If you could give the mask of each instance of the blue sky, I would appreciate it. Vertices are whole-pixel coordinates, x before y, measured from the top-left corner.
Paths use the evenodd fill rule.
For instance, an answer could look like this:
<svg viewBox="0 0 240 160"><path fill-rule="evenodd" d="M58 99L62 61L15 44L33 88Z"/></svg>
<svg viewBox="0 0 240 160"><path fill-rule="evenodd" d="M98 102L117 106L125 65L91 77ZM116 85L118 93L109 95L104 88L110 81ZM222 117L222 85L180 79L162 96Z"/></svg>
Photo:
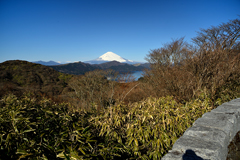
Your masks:
<svg viewBox="0 0 240 160"><path fill-rule="evenodd" d="M240 13L240 0L140 0L0 0L0 62L17 59L31 61L36 61L40 60L47 61L51 60L63 62L85 61L94 59L109 51L111 51L127 59L144 62L144 59L151 49L160 48L163 44L180 37L185 36L185 40L191 43L191 38L195 37L200 28L208 29L211 26L216 26L222 23L237 18Z"/></svg>

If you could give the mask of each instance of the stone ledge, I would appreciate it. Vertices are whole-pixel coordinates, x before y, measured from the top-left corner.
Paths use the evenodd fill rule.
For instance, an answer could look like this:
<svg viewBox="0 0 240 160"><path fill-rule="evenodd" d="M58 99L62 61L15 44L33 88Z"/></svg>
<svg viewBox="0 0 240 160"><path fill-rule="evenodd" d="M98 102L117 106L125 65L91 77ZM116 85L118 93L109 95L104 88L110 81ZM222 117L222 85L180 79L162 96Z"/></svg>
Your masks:
<svg viewBox="0 0 240 160"><path fill-rule="evenodd" d="M240 129L240 97L229 102L224 103L215 109L210 112L203 114L204 115L193 123L193 126L186 130L182 137L177 140L173 146L172 150L169 151L161 160L226 160L228 152L228 146L235 136Z"/></svg>

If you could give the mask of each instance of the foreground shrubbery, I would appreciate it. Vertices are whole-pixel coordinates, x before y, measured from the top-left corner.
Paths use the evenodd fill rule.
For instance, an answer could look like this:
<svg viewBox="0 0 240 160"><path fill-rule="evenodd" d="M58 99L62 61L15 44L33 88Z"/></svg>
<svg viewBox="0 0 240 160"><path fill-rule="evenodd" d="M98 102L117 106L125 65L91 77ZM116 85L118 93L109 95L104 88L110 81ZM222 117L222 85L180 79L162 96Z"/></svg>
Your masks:
<svg viewBox="0 0 240 160"><path fill-rule="evenodd" d="M112 152L116 147L120 151L124 152L128 158L139 159L160 159L172 146L175 142L192 123L204 113L211 110L210 101L206 96L202 99L197 99L184 105L176 102L172 97L163 97L158 99L150 97L144 101L133 104L128 106L118 105L109 108L102 114L96 117L92 117L91 122L96 126L100 136L104 137L105 143Z"/></svg>
<svg viewBox="0 0 240 160"><path fill-rule="evenodd" d="M49 100L44 98L38 101L28 96L19 99L12 95L8 95L1 100L0 115L1 124L0 127L0 142L1 150L0 159L119 159L125 159L129 158L136 159L159 159L168 151L179 136L200 116L211 109L210 100L205 97L190 102L184 105L176 102L172 97L153 98L149 98L144 101L129 105L118 105L112 106L106 109L101 113L97 113L93 110L89 112L80 111L76 112L68 104L56 104Z"/></svg>
<svg viewBox="0 0 240 160"><path fill-rule="evenodd" d="M58 105L49 100L44 98L39 101L37 101L33 98L26 96L20 99L13 95L8 95L3 98L0 103L0 147L1 145L0 154L0 159L55 159L74 157L74 158L78 159L90 157L92 153L92 144L93 142L91 134L88 130L87 121L86 123L85 113L77 112L71 112L66 104L60 104Z"/></svg>

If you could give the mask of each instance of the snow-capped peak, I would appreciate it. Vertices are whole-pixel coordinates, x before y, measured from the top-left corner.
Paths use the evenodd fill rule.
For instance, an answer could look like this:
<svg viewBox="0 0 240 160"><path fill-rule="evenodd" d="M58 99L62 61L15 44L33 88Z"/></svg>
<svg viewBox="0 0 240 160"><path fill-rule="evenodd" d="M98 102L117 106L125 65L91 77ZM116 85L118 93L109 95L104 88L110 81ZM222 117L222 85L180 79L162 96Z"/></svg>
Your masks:
<svg viewBox="0 0 240 160"><path fill-rule="evenodd" d="M121 63L125 63L132 64L139 63L137 62L123 58L120 56L114 53L109 51L110 52L107 52L98 58L90 61L85 61L85 63L94 64L99 64L111 61L117 61Z"/></svg>
<svg viewBox="0 0 240 160"><path fill-rule="evenodd" d="M104 54L98 58L98 60L111 61L126 62L127 60L112 52L108 52Z"/></svg>

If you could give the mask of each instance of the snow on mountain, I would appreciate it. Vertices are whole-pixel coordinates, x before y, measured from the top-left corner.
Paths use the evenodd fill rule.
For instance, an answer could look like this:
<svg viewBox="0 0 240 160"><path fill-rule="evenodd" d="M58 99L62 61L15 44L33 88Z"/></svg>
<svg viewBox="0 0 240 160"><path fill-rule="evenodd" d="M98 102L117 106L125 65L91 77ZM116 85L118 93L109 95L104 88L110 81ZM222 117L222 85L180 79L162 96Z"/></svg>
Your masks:
<svg viewBox="0 0 240 160"><path fill-rule="evenodd" d="M126 62L127 60L112 52L108 52L104 54L97 59L98 60L111 61L115 61L113 60L120 62Z"/></svg>
<svg viewBox="0 0 240 160"><path fill-rule="evenodd" d="M112 52L108 52L104 54L98 58L90 61L86 61L85 63L96 64L98 64L111 61L117 61L123 63L127 63L134 64L135 62L131 60L126 60L128 59L123 58L120 56Z"/></svg>

